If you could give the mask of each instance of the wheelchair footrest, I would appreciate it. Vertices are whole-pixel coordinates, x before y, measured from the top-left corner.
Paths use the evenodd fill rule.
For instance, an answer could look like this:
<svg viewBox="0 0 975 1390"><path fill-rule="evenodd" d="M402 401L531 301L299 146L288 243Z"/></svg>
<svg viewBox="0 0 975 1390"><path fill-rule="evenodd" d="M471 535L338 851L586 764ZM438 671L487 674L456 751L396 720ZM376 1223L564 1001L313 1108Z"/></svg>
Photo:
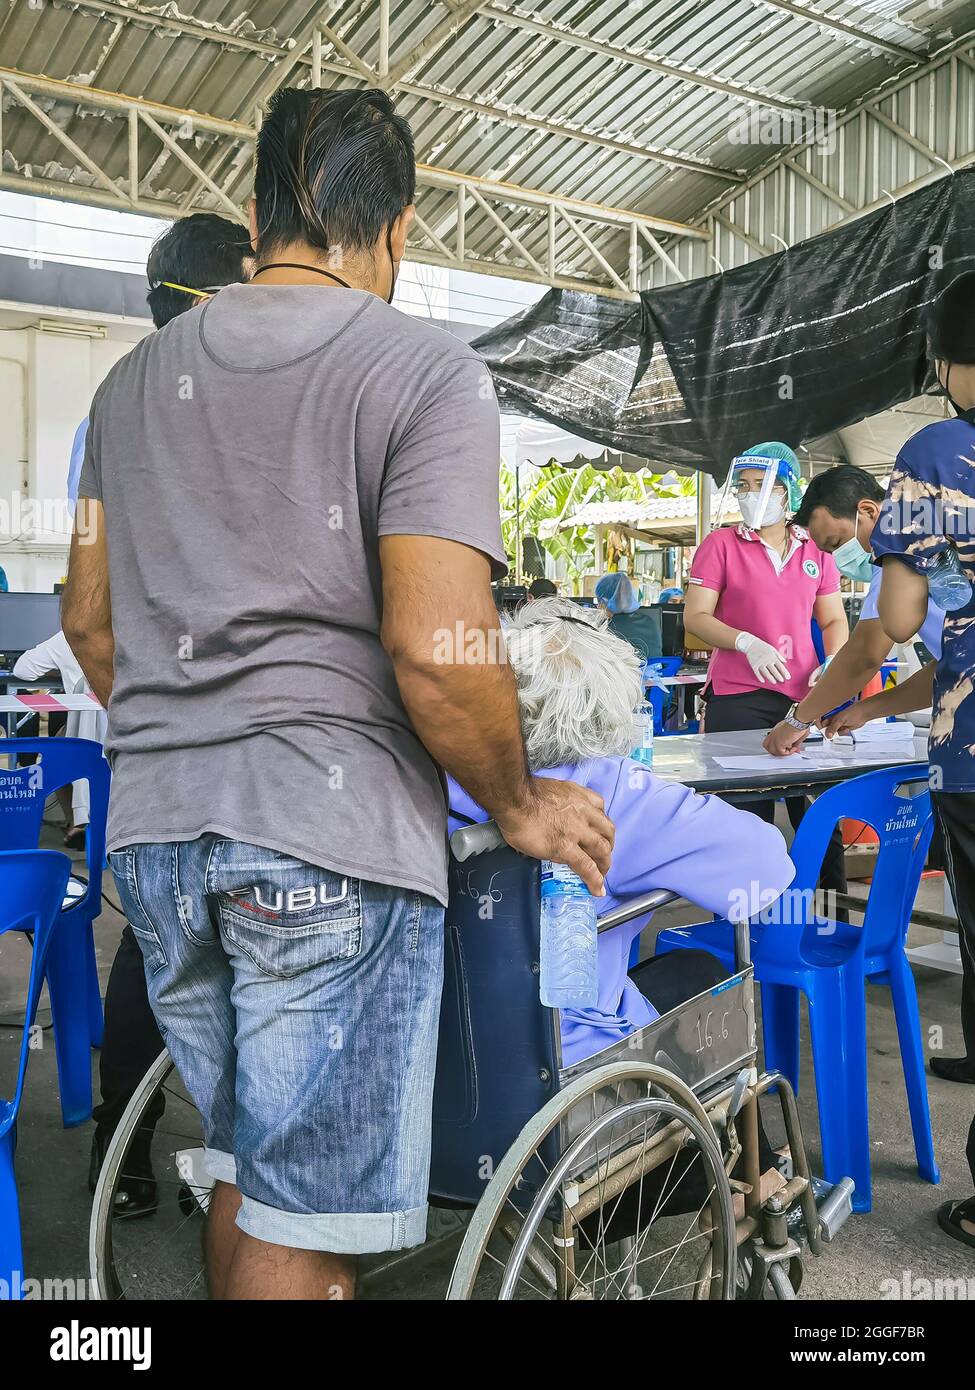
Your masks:
<svg viewBox="0 0 975 1390"><path fill-rule="evenodd" d="M845 1177L830 1188L822 1200L817 1192L817 1204L821 1225L821 1233L823 1241L828 1242L833 1240L854 1210L852 1204L854 1188L853 1179Z"/></svg>

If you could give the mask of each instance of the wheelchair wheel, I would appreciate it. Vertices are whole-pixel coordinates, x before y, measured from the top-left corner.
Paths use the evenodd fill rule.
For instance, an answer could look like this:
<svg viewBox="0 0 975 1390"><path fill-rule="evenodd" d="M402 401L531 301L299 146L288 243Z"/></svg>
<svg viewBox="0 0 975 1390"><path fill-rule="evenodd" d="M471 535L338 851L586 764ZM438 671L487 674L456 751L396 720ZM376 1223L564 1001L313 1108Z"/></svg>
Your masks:
<svg viewBox="0 0 975 1390"><path fill-rule="evenodd" d="M182 1084L167 1051L163 1051L148 1072L125 1110L105 1159L94 1196L89 1235L89 1258L93 1297L104 1300L202 1300L206 1298L202 1243L205 1210L209 1199L209 1180L202 1171L203 1142L199 1115ZM149 1163L157 1184L157 1205L150 1214L128 1219L116 1209L116 1194L125 1176L144 1177Z"/></svg>
<svg viewBox="0 0 975 1390"><path fill-rule="evenodd" d="M554 1097L525 1127L495 1171L473 1215L456 1261L447 1295L448 1299L573 1299L672 1300L702 1298L734 1300L737 1256L732 1198L724 1161L707 1114L693 1093L674 1075L650 1064L615 1063L584 1075Z"/></svg>

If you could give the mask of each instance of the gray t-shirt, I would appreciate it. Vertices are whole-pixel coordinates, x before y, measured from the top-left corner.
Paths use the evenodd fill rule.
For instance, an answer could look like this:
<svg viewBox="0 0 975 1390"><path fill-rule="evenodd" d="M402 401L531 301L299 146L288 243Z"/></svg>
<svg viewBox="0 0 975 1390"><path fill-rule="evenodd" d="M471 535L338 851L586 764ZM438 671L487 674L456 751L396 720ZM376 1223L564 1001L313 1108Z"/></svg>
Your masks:
<svg viewBox="0 0 975 1390"><path fill-rule="evenodd" d="M232 286L145 339L108 374L92 405L80 493L104 502L115 644L115 673L107 744L114 770L107 848L140 842L189 840L210 832L268 847L341 873L417 890L446 902L446 811L441 776L411 726L379 636L382 607L379 537L399 533L446 538L479 549L504 573L498 506L499 415L489 373L480 357L448 333L406 316L367 292L324 286Z"/></svg>

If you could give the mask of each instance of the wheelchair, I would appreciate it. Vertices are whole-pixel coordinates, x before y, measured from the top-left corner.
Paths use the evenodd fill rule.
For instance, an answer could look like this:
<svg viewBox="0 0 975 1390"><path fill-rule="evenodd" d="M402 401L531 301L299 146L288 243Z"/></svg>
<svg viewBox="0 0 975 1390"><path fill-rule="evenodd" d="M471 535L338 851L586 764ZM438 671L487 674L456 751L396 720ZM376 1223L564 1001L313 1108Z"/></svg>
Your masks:
<svg viewBox="0 0 975 1390"><path fill-rule="evenodd" d="M819 1255L850 1213L852 1183L844 1178L818 1207L793 1090L781 1073L759 1073L748 923L736 927L736 974L591 1057L567 1066L561 1061L559 1015L539 1001L539 864L507 848L491 823L454 831L445 927L445 971L433 1113L430 1239L420 1248L360 1261L360 1290L366 1298L397 1281L406 1296L469 1300L714 1300L795 1298L801 1283L804 1248ZM205 1298L200 1236L210 1185L203 1171L199 1118L165 1051L147 1074L120 1122L96 1188L90 1228L90 1269L94 1296L104 1299ZM758 1098L775 1092L791 1157L791 1175L763 1202L760 1189ZM158 1179L159 1203L151 1217L130 1221L115 1206L121 1175L143 1173L148 1156ZM651 913L677 895L656 890L601 917L600 933ZM431 1270L452 1258L454 1266L445 1290Z"/></svg>

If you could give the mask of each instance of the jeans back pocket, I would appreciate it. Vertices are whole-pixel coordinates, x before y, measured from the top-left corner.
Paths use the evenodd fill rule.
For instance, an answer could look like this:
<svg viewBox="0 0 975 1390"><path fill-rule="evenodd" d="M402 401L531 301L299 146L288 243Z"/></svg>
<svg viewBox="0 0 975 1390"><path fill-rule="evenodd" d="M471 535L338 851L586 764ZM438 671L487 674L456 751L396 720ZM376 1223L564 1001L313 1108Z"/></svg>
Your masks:
<svg viewBox="0 0 975 1390"><path fill-rule="evenodd" d="M362 923L360 881L268 850L258 853L249 847L241 845L234 848L250 852L232 867L231 877L242 880L239 886L224 887L231 864L225 860L221 866L221 890L216 899L221 928L227 939L248 956L262 973L281 978L293 977L327 962L354 958L361 951Z"/></svg>

